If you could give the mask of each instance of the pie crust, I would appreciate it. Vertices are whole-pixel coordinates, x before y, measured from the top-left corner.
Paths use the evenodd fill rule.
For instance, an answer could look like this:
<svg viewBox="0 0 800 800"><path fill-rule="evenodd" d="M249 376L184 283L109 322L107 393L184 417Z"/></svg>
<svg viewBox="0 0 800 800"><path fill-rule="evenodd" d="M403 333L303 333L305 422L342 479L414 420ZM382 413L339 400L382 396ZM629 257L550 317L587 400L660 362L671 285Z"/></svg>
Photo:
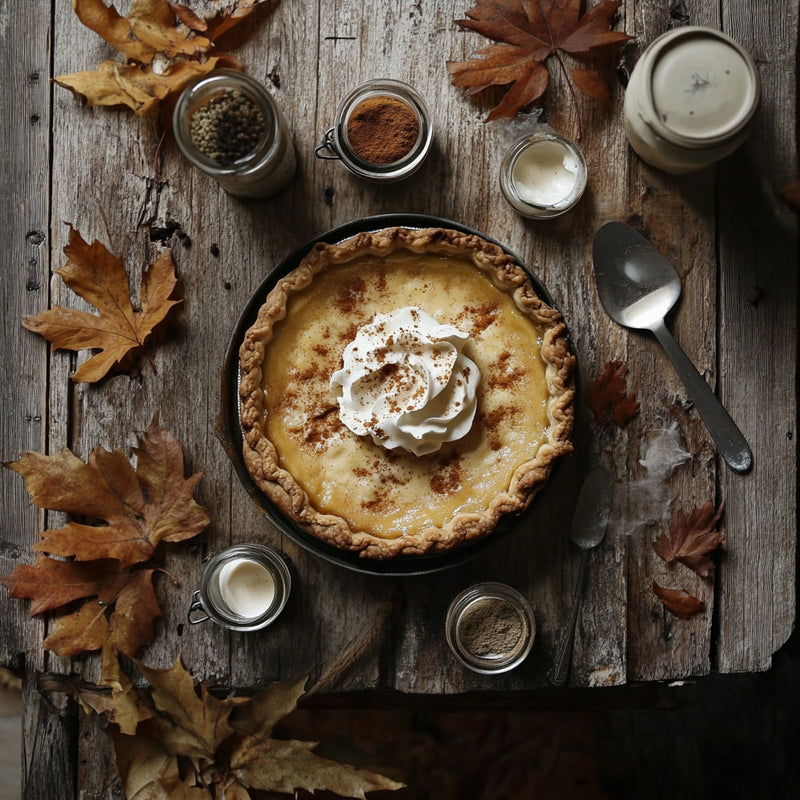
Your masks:
<svg viewBox="0 0 800 800"><path fill-rule="evenodd" d="M476 235L442 228L410 229L397 227L359 234L338 244L317 243L295 269L275 283L240 345L240 404L244 461L253 480L286 517L325 543L373 559L439 553L490 534L507 518L524 510L544 485L556 460L572 451L574 361L562 315L539 298L526 272L501 248ZM330 375L342 366L343 349L375 314L410 305L422 306L441 323L452 323L469 334L470 357L479 365L478 411L469 434L432 454L419 457L403 450L386 450L366 436L356 436L341 421Z"/></svg>

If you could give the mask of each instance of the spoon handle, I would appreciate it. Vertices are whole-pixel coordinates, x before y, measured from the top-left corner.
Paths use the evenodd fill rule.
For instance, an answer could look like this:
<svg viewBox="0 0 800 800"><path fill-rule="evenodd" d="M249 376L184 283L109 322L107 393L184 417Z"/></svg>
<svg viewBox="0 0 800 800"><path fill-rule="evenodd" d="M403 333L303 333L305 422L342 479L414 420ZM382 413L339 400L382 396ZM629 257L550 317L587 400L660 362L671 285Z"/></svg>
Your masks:
<svg viewBox="0 0 800 800"><path fill-rule="evenodd" d="M650 328L664 349L699 412L721 455L732 470L739 473L748 472L752 465L752 454L747 442L743 435L701 375L679 346L663 321Z"/></svg>
<svg viewBox="0 0 800 800"><path fill-rule="evenodd" d="M568 675L578 614L581 603L584 577L590 553L590 549L582 549L578 575L574 589L571 608L564 637L558 651L551 682L557 686L563 686L566 682Z"/></svg>

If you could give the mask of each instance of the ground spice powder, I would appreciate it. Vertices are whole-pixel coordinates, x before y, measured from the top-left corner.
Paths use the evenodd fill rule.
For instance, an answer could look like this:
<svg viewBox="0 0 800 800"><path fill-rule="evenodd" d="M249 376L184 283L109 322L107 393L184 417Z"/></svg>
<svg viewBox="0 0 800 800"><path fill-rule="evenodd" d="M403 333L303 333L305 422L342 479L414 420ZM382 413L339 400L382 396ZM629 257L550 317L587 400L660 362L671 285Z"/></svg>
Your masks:
<svg viewBox="0 0 800 800"><path fill-rule="evenodd" d="M525 625L518 611L503 599L497 598L487 598L475 602L466 609L460 621L458 633L462 644L469 652L478 657L506 657L516 652L523 643L525 631Z"/></svg>
<svg viewBox="0 0 800 800"><path fill-rule="evenodd" d="M347 140L354 153L360 158L370 163L383 165L393 163L402 159L412 151L419 137L420 127L417 115L413 108L405 102L395 97L382 95L370 97L358 103L350 114L346 129Z"/></svg>

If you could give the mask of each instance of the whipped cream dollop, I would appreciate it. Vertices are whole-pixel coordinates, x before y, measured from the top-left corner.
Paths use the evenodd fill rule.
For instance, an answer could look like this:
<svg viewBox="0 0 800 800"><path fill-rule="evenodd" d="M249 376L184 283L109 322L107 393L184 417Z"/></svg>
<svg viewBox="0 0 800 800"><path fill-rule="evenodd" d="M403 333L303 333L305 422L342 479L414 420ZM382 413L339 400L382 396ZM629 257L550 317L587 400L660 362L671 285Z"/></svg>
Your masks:
<svg viewBox="0 0 800 800"><path fill-rule="evenodd" d="M356 435L370 435L374 442L388 449L403 448L419 456L437 451L445 443L462 438L471 428L477 405L478 367L462 352L469 335L452 325L441 324L423 309L416 307L404 307L388 313L376 315L372 321L359 329L354 340L345 348L342 367L331 376L331 388L342 387L338 402L341 421Z"/></svg>

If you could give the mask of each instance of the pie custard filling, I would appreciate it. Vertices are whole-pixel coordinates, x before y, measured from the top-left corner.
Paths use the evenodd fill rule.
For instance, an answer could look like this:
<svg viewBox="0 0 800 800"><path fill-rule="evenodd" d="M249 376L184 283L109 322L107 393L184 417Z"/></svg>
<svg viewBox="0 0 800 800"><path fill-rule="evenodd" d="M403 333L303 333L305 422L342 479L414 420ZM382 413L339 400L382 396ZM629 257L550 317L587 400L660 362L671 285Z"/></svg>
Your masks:
<svg viewBox="0 0 800 800"><path fill-rule="evenodd" d="M257 486L298 526L331 545L379 559L444 551L491 533L506 517L523 511L546 481L555 461L571 451L574 395L572 357L562 316L539 299L526 273L502 249L474 235L449 230L392 228L358 235L337 245L320 244L270 292L240 347L240 397L244 461Z"/></svg>

